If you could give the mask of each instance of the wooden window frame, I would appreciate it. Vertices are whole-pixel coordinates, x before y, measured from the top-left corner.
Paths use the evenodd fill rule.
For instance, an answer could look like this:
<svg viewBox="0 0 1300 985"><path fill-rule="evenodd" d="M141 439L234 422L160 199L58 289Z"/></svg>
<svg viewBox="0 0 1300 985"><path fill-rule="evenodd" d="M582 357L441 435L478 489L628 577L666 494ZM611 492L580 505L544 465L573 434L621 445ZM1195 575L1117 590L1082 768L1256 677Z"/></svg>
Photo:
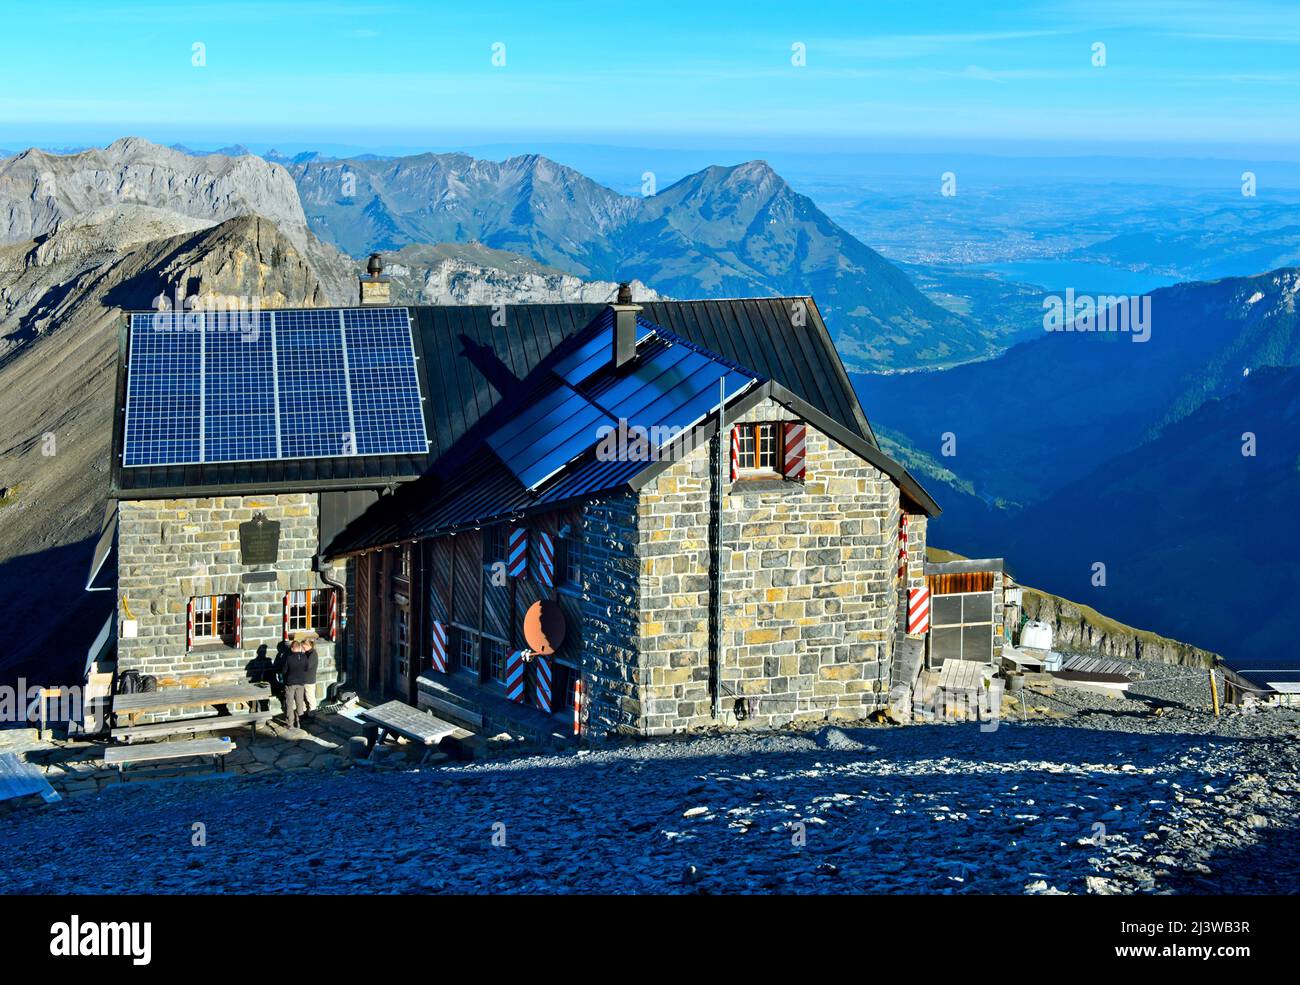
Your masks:
<svg viewBox="0 0 1300 985"><path fill-rule="evenodd" d="M505 670L509 654L509 646L501 641L487 637L481 637L480 659L482 664L483 676L487 683L505 685ZM498 651L500 655L499 668L495 669L496 662L494 656Z"/></svg>
<svg viewBox="0 0 1300 985"><path fill-rule="evenodd" d="M737 477L783 477L781 469L782 422L765 422L742 423L734 426L738 434ZM763 444L770 439L770 464L763 464L764 451Z"/></svg>
<svg viewBox="0 0 1300 985"><path fill-rule="evenodd" d="M312 588L314 589L292 590L286 593L283 621L288 636L292 637L295 633L313 633L322 639L333 641L334 637L331 633L331 604L337 593L335 588Z"/></svg>
<svg viewBox="0 0 1300 985"><path fill-rule="evenodd" d="M476 633L459 628L457 635L455 661L455 671L473 675L476 679L480 676L481 658L480 640ZM469 664L464 663L464 656L467 644L473 656L473 662Z"/></svg>
<svg viewBox="0 0 1300 985"><path fill-rule="evenodd" d="M190 597L190 608L192 625L190 648L221 645L234 648L239 635L238 621L240 617L240 597L236 592ZM212 632L200 632L200 625L206 626ZM208 608L202 608L200 604L205 602ZM223 632L222 628L228 628L228 632Z"/></svg>
<svg viewBox="0 0 1300 985"><path fill-rule="evenodd" d="M557 537L556 542L557 546L555 562L556 566L556 588L570 592L581 592L582 584L583 556L583 543L580 535L574 532L571 527L571 532L563 537ZM575 547L577 558L575 566L574 559Z"/></svg>

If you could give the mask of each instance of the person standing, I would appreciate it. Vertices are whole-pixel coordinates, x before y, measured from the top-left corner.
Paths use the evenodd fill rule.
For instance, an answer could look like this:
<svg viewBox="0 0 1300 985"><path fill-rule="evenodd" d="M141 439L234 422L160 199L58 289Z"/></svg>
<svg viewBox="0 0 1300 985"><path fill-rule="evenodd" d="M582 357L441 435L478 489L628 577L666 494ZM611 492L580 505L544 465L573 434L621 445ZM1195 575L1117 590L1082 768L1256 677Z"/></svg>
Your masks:
<svg viewBox="0 0 1300 985"><path fill-rule="evenodd" d="M303 700L304 704L303 715L313 712L314 708L315 689L317 682L319 658L318 652L315 648L315 637L309 635L303 642L303 651L307 661L304 673L306 687L303 693Z"/></svg>
<svg viewBox="0 0 1300 985"><path fill-rule="evenodd" d="M301 716L306 712L308 678L311 677L314 684L315 668L315 660L305 652L305 644L299 640L294 640L291 644L284 663L284 706L286 725L292 729L300 728Z"/></svg>

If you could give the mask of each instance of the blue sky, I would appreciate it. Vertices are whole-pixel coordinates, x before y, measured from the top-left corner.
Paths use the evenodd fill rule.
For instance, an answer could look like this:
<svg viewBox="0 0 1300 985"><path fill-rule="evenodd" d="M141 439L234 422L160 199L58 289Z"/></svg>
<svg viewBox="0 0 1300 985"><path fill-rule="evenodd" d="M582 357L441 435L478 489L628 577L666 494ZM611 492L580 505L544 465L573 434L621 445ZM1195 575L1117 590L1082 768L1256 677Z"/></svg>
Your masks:
<svg viewBox="0 0 1300 985"><path fill-rule="evenodd" d="M1300 143L1300 4L1254 2L960 2L545 4L484 0L468 3L137 2L126 5L62 1L8 6L0 51L0 145L104 142L129 132L165 141L301 145L339 143L378 149L544 139L607 143L813 145L830 150L949 143L971 149L1027 143L1092 148L1177 146L1180 151L1214 153L1273 148L1290 157ZM794 44L805 45L806 66L791 64ZM505 66L492 65L493 44L505 45ZM192 65L195 42L205 46L206 65ZM1095 43L1105 44L1105 66L1093 66Z"/></svg>

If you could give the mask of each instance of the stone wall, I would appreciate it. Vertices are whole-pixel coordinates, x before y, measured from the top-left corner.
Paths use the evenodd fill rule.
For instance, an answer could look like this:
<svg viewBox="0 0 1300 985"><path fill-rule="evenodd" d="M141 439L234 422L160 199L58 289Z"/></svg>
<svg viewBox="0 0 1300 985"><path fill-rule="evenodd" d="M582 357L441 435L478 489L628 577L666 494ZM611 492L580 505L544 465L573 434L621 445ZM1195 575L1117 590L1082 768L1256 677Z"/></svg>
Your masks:
<svg viewBox="0 0 1300 985"><path fill-rule="evenodd" d="M583 538L583 588L580 605L582 623L582 648L579 657L586 694L584 733L597 737L613 734L634 734L642 732L642 664L635 649L639 636L637 530L637 497L631 492L587 504L582 511Z"/></svg>
<svg viewBox="0 0 1300 985"><path fill-rule="evenodd" d="M160 686L192 686L259 677L268 670L282 636L283 602L285 591L328 588L311 564L318 549L318 497L314 494L287 494L274 496L128 501L119 502L118 551L118 606L124 598L138 623L138 636L118 639L118 668L157 676ZM243 638L239 647L211 643L186 650L187 603L192 596L240 594ZM281 522L277 564L251 568L240 563L238 526L253 517L256 511ZM321 641L317 700L336 677L332 642ZM273 574L271 581L249 580L249 575L261 572ZM345 574L341 567L335 569L335 578Z"/></svg>
<svg viewBox="0 0 1300 985"><path fill-rule="evenodd" d="M898 488L888 477L827 436L808 427L806 482L745 478L724 489L722 668L724 723L769 725L807 718L855 719L886 703L896 617ZM710 510L715 478L710 449L702 447L664 471L640 491L637 521L638 552L641 558L639 647L644 677L642 688L643 730L653 735L713 723L709 680ZM795 416L770 400L746 414L742 421L791 421Z"/></svg>

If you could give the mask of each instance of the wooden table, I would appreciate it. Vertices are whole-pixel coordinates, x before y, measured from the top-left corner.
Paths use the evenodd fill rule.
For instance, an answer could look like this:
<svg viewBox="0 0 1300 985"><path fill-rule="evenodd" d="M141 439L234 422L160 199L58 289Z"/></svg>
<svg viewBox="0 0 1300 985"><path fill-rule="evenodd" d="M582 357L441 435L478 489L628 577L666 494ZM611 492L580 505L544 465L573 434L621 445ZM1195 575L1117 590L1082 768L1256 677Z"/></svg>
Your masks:
<svg viewBox="0 0 1300 985"><path fill-rule="evenodd" d="M115 695L112 700L112 712L117 715L132 715L144 712L165 710L179 707L242 704L271 699L271 692L269 687L247 683L238 683L197 688L179 688L142 693Z"/></svg>
<svg viewBox="0 0 1300 985"><path fill-rule="evenodd" d="M357 712L358 717L369 724L370 752L389 735L397 735L426 747L425 759L442 739L463 731L459 726L454 725L399 701L391 701L384 704Z"/></svg>
<svg viewBox="0 0 1300 985"><path fill-rule="evenodd" d="M15 753L2 753L0 757L0 801L38 793L47 804L61 800L60 796L51 786L40 769L33 764L19 759Z"/></svg>

